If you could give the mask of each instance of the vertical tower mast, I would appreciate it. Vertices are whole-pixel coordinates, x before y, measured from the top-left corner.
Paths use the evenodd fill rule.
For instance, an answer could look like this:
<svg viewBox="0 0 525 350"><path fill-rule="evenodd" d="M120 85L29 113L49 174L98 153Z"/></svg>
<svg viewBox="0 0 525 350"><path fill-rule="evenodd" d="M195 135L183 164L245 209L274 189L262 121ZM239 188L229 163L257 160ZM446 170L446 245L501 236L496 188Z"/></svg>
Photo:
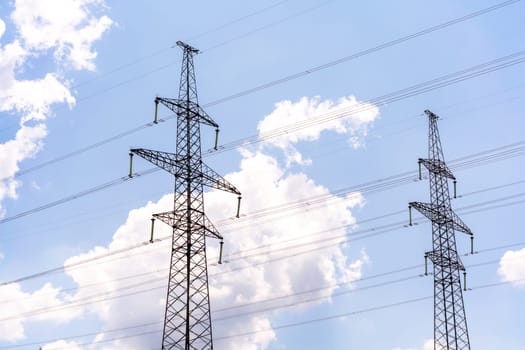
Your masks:
<svg viewBox="0 0 525 350"><path fill-rule="evenodd" d="M162 344L162 349L192 350L213 349L206 251L206 237L216 238L220 239L222 248L222 237L204 213L203 186L207 186L239 195L240 202L240 191L201 161L200 124L212 126L218 131L218 124L214 122L198 104L193 58L198 50L178 40L177 45L183 49L183 58L178 99L156 97L155 102L155 117L159 102L177 114L176 154L145 149L132 149L130 154L136 154L175 176L174 210L153 215L154 219L158 219L173 227L172 248Z"/></svg>
<svg viewBox="0 0 525 350"><path fill-rule="evenodd" d="M429 172L431 203L409 202L409 208L415 208L432 222L432 251L425 253L425 260L430 259L433 264L434 288L434 350L470 350L470 346L461 285L461 270L466 277L465 269L457 252L456 244L455 231L463 232L473 237L473 233L451 209L448 183L447 178L454 181L454 196L456 191L456 179L445 163L437 124L438 116L427 110L425 112L429 119L429 144L428 159L419 159L419 166L424 165Z"/></svg>

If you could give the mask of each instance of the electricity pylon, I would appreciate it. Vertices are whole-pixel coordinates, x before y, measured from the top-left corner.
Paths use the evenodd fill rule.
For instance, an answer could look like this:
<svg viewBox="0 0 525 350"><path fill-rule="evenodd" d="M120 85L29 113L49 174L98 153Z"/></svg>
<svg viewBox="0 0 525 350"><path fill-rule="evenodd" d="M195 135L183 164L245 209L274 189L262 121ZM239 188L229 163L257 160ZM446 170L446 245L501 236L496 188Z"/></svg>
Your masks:
<svg viewBox="0 0 525 350"><path fill-rule="evenodd" d="M437 124L438 116L426 109L425 113L429 119L429 142L428 159L419 159L419 175L421 179L421 164L425 166L429 172L430 191L431 203L409 202L409 208L415 208L432 222L432 251L425 253L425 263L429 258L433 265L434 291L434 350L459 350L470 349L470 345L461 285L461 271L466 276L465 268L461 261L457 251L456 244L455 231L459 231L470 235L472 248L473 233L451 209L449 191L447 179L453 180L454 186L454 198L456 194L456 179L445 163ZM412 220L410 215L410 225ZM427 272L425 264L425 274Z"/></svg>
<svg viewBox="0 0 525 350"><path fill-rule="evenodd" d="M206 237L221 239L221 257L222 255L222 237L204 213L203 192L204 185L236 194L240 196L240 191L201 161L200 123L215 127L218 134L218 125L198 104L193 58L198 50L178 40L177 45L183 49L183 59L178 99L156 97L155 102L155 124L157 120L157 110L159 102L177 114L176 154L145 149L131 149L130 157L136 154L175 176L174 210L153 215L152 224L152 236L154 219L159 219L173 228L171 259L163 333L162 349L193 350L213 349L206 251ZM239 214L239 205L237 205L237 217Z"/></svg>

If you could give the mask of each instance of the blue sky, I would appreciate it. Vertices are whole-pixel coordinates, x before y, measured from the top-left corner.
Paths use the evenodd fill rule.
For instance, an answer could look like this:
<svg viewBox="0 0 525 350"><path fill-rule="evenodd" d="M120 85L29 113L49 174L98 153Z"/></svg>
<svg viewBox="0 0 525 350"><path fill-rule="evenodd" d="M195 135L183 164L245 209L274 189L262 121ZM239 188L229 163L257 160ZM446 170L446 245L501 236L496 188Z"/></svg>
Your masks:
<svg viewBox="0 0 525 350"><path fill-rule="evenodd" d="M35 167L152 121L155 96L176 97L182 54L173 44L180 39L203 51L195 59L199 101L220 125L223 152L206 153L213 146L214 130L202 127L202 143L206 162L243 191L242 218L234 220L236 197L214 192L205 193L206 210L225 237L227 264L215 265L219 242L208 240L212 313L217 349L234 350L320 349L427 350L433 331L433 306L431 298L396 306L392 305L433 295L431 276L423 277L423 254L431 248L431 226L417 214L418 225L403 227L409 201L429 201L428 182L416 180L417 159L427 155L427 121L422 112L428 108L442 117L439 123L444 152L458 180L458 198L451 203L474 233L477 254L464 256L470 290L464 296L472 349L522 349L525 341L520 325L525 321L525 245L520 220L524 187L523 152L524 65L517 64L426 92L387 101L382 96L524 50L525 4L521 1L383 49L316 70L312 69L497 4L493 1L392 2L328 0L248 2L237 1L176 3L162 0L156 3L88 0L19 0L0 3L0 213L0 282L7 282L66 265L64 271L1 286L0 349L35 349L158 349L168 263L167 228L156 224L156 243L116 255L116 251L148 241L151 213L169 210L174 178L160 171L15 219L20 214L128 175L128 150L134 146L174 152L175 123L173 118L35 170ZM230 96L306 71L310 73L235 98ZM339 117L298 131L291 128L327 116ZM469 252L468 238L458 233L458 252ZM228 148L232 142L252 136L260 142ZM147 162L135 159L135 172L149 169ZM71 263L111 255L73 269ZM393 187L390 177L409 171L398 184ZM275 138L267 135L282 126L289 131ZM264 302L260 301L291 294L295 296ZM159 115L167 118L171 112L160 108ZM368 183L389 188L357 186ZM244 308L220 309L252 303Z"/></svg>

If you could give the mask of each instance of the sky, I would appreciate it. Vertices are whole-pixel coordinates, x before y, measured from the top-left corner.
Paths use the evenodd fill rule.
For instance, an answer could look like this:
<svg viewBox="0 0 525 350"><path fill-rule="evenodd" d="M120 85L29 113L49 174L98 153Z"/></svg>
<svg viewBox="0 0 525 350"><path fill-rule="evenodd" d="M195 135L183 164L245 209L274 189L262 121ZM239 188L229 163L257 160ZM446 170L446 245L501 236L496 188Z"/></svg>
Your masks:
<svg viewBox="0 0 525 350"><path fill-rule="evenodd" d="M439 127L445 158L458 180L454 209L475 234L473 255L468 237L457 232L458 250L468 273L464 301L472 349L523 349L525 342L525 243L521 221L525 183L523 162L525 91L524 1L374 1L312 0L152 2L95 0L13 0L0 2L0 304L0 349L160 349L168 275L170 228L157 221L153 244L149 243L151 214L171 210L174 178L136 156L133 165L134 178L128 178L130 147L175 152L176 122L170 110L159 108L160 123L153 124L155 96L177 98L182 52L175 44L179 39L201 50L194 58L200 104L220 126L219 150L213 151L214 129L201 126L203 160L242 192L241 217L235 218L236 196L207 189L204 197L206 212L224 237L224 264L218 265L219 241L208 239L207 247L214 346L220 350L338 349L433 350L433 276L424 276L424 252L431 250L431 225L415 212L413 226L408 226L408 202L429 202L428 176L417 179L417 160L428 155L428 109L440 116Z"/></svg>

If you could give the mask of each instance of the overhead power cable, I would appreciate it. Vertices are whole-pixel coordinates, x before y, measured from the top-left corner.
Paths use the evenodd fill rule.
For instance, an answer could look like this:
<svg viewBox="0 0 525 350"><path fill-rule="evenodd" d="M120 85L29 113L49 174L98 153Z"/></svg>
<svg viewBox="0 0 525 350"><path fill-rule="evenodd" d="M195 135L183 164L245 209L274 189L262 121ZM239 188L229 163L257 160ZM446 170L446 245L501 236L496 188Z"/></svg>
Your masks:
<svg viewBox="0 0 525 350"><path fill-rule="evenodd" d="M424 297L409 299L394 303L373 307L360 310L332 315L324 317L286 324L273 326L271 329L247 332L234 335L215 338L216 341L247 336L260 333L294 327L303 326L309 324L332 320L356 315L395 307L419 302L427 300L431 300L433 296ZM470 290L477 290L501 286L524 281L525 279L519 279L510 281L480 285L471 288Z"/></svg>
<svg viewBox="0 0 525 350"><path fill-rule="evenodd" d="M131 178L128 176L120 177L105 183L62 198L45 204L25 211L17 214L0 219L0 225L15 220L22 218L29 215L37 213L50 208L58 206L97 192L122 184L131 180L132 179L147 175L158 171L158 168L150 168L140 172L135 172ZM521 155L525 150L525 146L520 146L525 144L525 140L512 144L516 145L515 149L505 150L500 151L506 157ZM487 155L478 159L473 159L469 161L468 166L476 166L477 164L481 164L497 160L500 155L496 154L491 155ZM453 169L459 169L455 165L451 162ZM501 146L505 148L507 146ZM409 172L405 174L411 174Z"/></svg>
<svg viewBox="0 0 525 350"><path fill-rule="evenodd" d="M282 0L231 20L199 33L183 40L184 42L188 42L218 31L245 20L268 11L290 1L291 0ZM170 50L175 45L170 45L146 55L137 58L112 69L107 72L98 74L94 77L80 82L72 87L77 88L113 74L122 70L159 55Z"/></svg>
<svg viewBox="0 0 525 350"><path fill-rule="evenodd" d="M146 284L147 288L133 291L122 294L117 294L113 295L105 291L81 299L68 301L59 305L49 306L31 310L26 312L0 318L0 321L27 318L49 313L66 310L128 297L164 289L167 287L166 282L158 286L151 286L152 279L131 285L122 287L114 292L132 289ZM301 304L310 303L325 299L328 296L324 295L294 301L284 304L264 307L260 309L243 312L236 311L234 314L215 318L215 321L221 321L232 318L242 317L248 315L265 312L296 306ZM333 285L285 295L232 306L216 310L214 313L228 311L240 308L253 306L287 298L291 298L314 293L330 289L334 289ZM331 298L345 295L356 292L378 288L411 280L426 276L422 273L414 275L404 276L396 279L352 289L335 292L330 294ZM411 270L424 266L421 264L365 277L337 284L337 287L383 277L393 274ZM467 266L470 268L490 265L499 263L499 260L493 260ZM515 260L521 260L519 257Z"/></svg>
<svg viewBox="0 0 525 350"><path fill-rule="evenodd" d="M509 0L471 13L466 15L422 30L397 39L392 40L371 48L349 55L327 63L309 68L305 70L258 86L232 95L216 101L214 104L220 103L256 92L320 71L337 65L402 43L469 20L500 9L518 2L522 0ZM266 25L234 38L229 39L221 43L214 45L207 49L203 50L203 52L222 46L233 41L247 36L276 25L305 13L309 12L320 7L329 2L329 1L320 4ZM119 83L113 86L81 99L84 100L97 96L114 89L140 79L169 67L178 62L176 61L156 68Z"/></svg>
<svg viewBox="0 0 525 350"><path fill-rule="evenodd" d="M404 42L451 26L494 11L521 1L522 0L510 0L472 13L425 29L420 31L382 44L338 59L321 65L309 68L301 72L289 75L261 85L241 91L229 96L224 97L208 103L203 106L208 107L216 105L272 87L337 65L399 44ZM118 134L66 154L59 156L48 161L20 171L16 176L20 176L55 163L72 157L96 148L124 137L155 125L151 122L140 125ZM167 121L176 117L175 115L170 115L160 119L160 121ZM159 70L158 68L145 75L150 74ZM124 85L120 83L110 89ZM161 70L168 66L162 66ZM226 149L223 145L222 150ZM225 145L227 149L229 145ZM7 180L5 178L0 181ZM139 77L145 76L144 74Z"/></svg>
<svg viewBox="0 0 525 350"><path fill-rule="evenodd" d="M210 275L211 276L220 275L228 273L233 273L244 269L275 262L320 250L332 247L344 243L340 240L345 236L340 236L338 241L333 244L321 246L316 246L315 248L282 256L275 258L271 258L265 261L236 268ZM355 240L377 235L398 230L407 226L403 225L404 221L400 222L381 226L380 228L370 228L372 229L362 230L372 232L370 235L354 237L356 233L352 235L344 235L350 237L343 241L348 242ZM45 271L29 276L23 277L16 280L2 283L0 286L35 278L48 274L60 272L60 269L77 267L87 261L79 261L77 262L63 267ZM517 243L513 245L506 245L502 247L496 247L499 249L504 249L518 245ZM422 217L421 219L412 220L414 224L423 221ZM122 250L111 252L111 256L122 252ZM92 260L97 260L106 256L99 256ZM487 208L483 208L475 211L483 211L488 210ZM149 284L154 281L141 282L139 285L144 283ZM462 212L462 208L458 209L458 213ZM157 278L158 282L164 278ZM479 206L489 202L484 203L479 203ZM491 202L495 202L499 200L492 200ZM139 247L142 245L140 244L134 247ZM468 206L468 208L472 208L474 206ZM486 249L482 251L487 251L491 249ZM313 245L311 241L309 245ZM259 253L263 255L267 253ZM525 199L520 202L525 202ZM132 293L133 295L137 293Z"/></svg>
<svg viewBox="0 0 525 350"><path fill-rule="evenodd" d="M432 296L422 297L407 299L398 302L386 304L348 312L305 320L297 322L275 325L268 329L251 331L215 338L216 341L242 337L261 333L302 326L356 315L378 311L411 304L427 300L432 300ZM101 331L93 331L93 332L68 336L54 339L49 339L28 343L12 345L0 348L2 350L14 349L26 346L40 345L53 342L60 340L69 340L83 338L98 335ZM96 344L112 342L118 340L133 338L159 333L163 331L159 329L114 337L100 341L88 342L71 346L62 347L55 350L69 349L75 346L87 346ZM104 333L115 333L135 329L140 329L161 324L161 322L150 322L141 324L107 330L103 330ZM475 291L523 282L525 279L518 279L510 281L491 283L475 286L469 289Z"/></svg>
<svg viewBox="0 0 525 350"><path fill-rule="evenodd" d="M0 286L12 283L18 283L26 280L35 278L43 276L48 274L60 272L67 268L71 268L85 264L93 261L102 259L140 248L141 247L149 245L148 242L143 242L138 244L109 252L83 261L79 261L73 264L70 264L66 266L62 266L54 268L34 274L10 281L2 283L0 283ZM477 155L486 155L488 151L475 154ZM162 238L156 241L169 239L171 237L164 237ZM505 151L504 147L498 147L496 149ZM463 156L461 159L465 160L469 158ZM457 165L453 160L451 163Z"/></svg>

